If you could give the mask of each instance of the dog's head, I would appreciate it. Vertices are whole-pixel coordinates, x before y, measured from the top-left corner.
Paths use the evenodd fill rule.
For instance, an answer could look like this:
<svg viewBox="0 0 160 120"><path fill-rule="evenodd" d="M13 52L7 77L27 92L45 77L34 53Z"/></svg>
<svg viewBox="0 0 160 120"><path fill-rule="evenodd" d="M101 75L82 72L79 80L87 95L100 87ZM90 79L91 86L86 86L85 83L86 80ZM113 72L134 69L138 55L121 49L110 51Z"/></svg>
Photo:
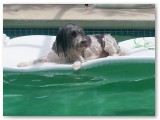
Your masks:
<svg viewBox="0 0 160 120"><path fill-rule="evenodd" d="M57 49L55 49L58 55L60 54L64 54L64 56L67 56L68 51L72 50L77 51L81 51L87 48L88 46L87 37L86 37L82 28L74 24L68 24L64 26L58 31L58 33L54 46Z"/></svg>

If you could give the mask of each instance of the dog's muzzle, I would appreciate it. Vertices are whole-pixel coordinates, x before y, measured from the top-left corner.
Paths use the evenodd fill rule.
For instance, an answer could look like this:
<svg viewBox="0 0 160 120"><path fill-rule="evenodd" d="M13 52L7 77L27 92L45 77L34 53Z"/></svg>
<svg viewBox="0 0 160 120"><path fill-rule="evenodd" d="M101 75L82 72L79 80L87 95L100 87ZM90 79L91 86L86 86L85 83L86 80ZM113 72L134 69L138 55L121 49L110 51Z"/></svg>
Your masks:
<svg viewBox="0 0 160 120"><path fill-rule="evenodd" d="M88 47L88 44L86 40L82 40L80 43L81 47Z"/></svg>

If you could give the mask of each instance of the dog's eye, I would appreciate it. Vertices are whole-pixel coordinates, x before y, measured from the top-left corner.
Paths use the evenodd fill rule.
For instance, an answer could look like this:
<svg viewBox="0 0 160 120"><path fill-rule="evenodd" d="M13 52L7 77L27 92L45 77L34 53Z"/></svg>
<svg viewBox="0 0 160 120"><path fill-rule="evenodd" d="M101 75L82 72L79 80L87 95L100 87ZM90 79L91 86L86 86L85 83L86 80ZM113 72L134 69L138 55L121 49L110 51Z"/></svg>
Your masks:
<svg viewBox="0 0 160 120"><path fill-rule="evenodd" d="M73 36L77 36L77 32L76 31L72 31L71 34Z"/></svg>

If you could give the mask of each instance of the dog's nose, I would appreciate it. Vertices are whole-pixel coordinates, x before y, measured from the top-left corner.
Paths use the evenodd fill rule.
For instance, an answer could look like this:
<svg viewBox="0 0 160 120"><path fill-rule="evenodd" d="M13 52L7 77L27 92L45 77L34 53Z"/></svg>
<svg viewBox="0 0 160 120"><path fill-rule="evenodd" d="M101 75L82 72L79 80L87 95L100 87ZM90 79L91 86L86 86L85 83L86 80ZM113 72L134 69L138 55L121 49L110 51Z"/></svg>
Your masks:
<svg viewBox="0 0 160 120"><path fill-rule="evenodd" d="M83 47L87 47L88 45L87 46L87 41L86 40L82 40L81 43L82 48Z"/></svg>

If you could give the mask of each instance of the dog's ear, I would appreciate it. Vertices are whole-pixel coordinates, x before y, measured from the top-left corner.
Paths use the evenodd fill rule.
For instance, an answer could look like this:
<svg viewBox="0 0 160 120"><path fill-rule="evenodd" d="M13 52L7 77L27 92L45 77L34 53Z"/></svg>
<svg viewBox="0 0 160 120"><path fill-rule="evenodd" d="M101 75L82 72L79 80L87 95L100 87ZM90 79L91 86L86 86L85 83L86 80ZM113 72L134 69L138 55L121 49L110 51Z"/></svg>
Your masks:
<svg viewBox="0 0 160 120"><path fill-rule="evenodd" d="M62 47L60 45L62 44L59 42L63 41L63 30L60 28L56 37L56 39L54 43L53 42L52 50L54 50L59 56L59 53L63 52L62 51Z"/></svg>
<svg viewBox="0 0 160 120"><path fill-rule="evenodd" d="M67 53L67 49L68 49L70 45L70 41L68 41L69 39L67 35L68 34L65 28L61 28L58 32L58 33L56 37L55 45L56 47L56 51L59 56L59 54L63 54L65 57Z"/></svg>
<svg viewBox="0 0 160 120"><path fill-rule="evenodd" d="M58 40L59 41L63 36L63 32L62 28L59 28L59 29L58 33L56 37L56 42Z"/></svg>

